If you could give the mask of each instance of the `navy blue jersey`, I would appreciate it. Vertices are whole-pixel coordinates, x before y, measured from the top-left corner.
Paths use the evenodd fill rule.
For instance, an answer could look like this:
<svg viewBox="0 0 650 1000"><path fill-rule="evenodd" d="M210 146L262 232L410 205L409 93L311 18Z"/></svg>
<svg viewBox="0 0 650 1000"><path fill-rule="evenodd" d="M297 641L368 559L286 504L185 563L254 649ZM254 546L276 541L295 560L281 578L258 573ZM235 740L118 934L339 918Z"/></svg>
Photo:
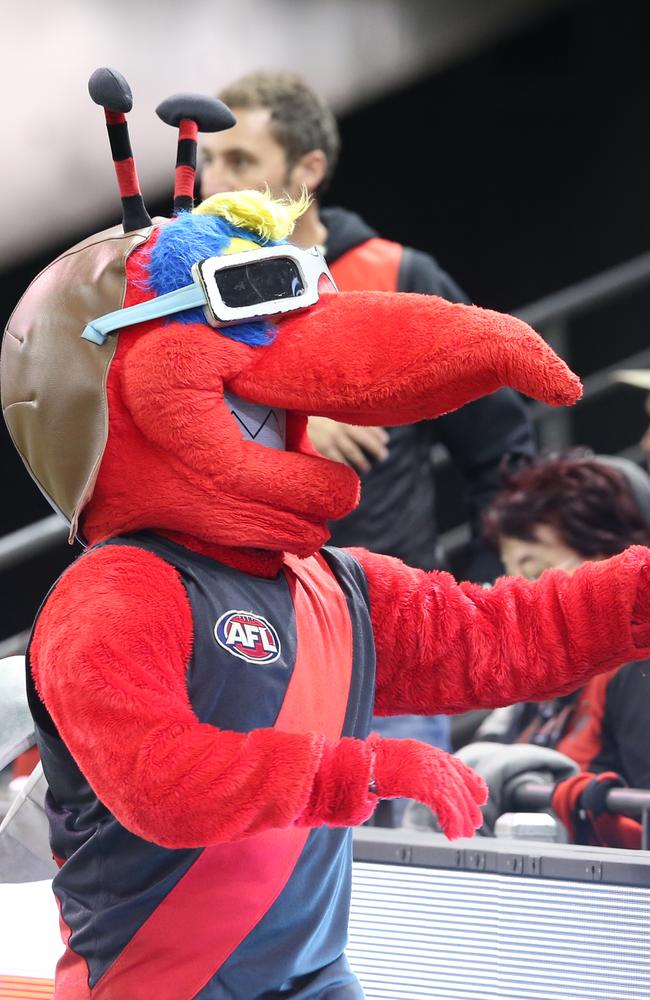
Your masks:
<svg viewBox="0 0 650 1000"><path fill-rule="evenodd" d="M246 870L261 861L255 854L256 836L237 844L195 849L166 849L129 833L94 795L40 704L37 714L38 741L50 790L47 797L53 853L66 861L53 882L64 923L71 931L67 947L88 964L89 997L126 997L127 982L129 1000L151 997L146 965L133 972L138 937L159 934L159 955L151 954L151 963L187 962L209 968L209 976L197 973L196 989L177 993L171 984L168 1000L276 997L305 998L329 996L347 1000L364 995L345 958L351 875L351 830L322 827L305 831L286 883L224 961L192 953L207 921L228 922L229 915L210 905L210 893L238 867L255 894L256 874ZM193 650L187 673L187 692L199 721L239 732L275 726L299 655L299 628L289 569L271 580L249 576L155 535L141 533L109 541L144 548L177 567L191 603L194 631ZM327 548L322 554L340 590L352 633L352 668L340 735L365 738L369 731L374 695L374 649L365 576L359 564L346 552ZM104 990L102 986L122 966L128 968L122 986ZM286 831L271 831L279 844ZM193 896L188 897L187 886L194 885Z"/></svg>

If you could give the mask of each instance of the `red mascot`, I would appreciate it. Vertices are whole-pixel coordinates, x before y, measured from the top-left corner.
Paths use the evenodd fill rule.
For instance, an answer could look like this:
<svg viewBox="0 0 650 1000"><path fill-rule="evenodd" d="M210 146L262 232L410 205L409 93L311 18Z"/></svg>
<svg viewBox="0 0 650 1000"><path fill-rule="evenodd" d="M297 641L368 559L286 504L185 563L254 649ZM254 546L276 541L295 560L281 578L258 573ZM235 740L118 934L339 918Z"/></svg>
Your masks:
<svg viewBox="0 0 650 1000"><path fill-rule="evenodd" d="M233 123L229 110L215 101L183 94L162 103L157 113L180 130L174 218L150 222L140 193L124 115L131 107L129 87L117 73L101 69L90 80L91 95L105 110L124 211L123 227L93 236L52 262L31 284L10 319L2 349L3 409L11 434L32 476L87 548L55 584L38 615L29 650L28 686L46 778L52 849L61 867L54 883L66 948L55 979L57 1000L353 999L364 995L344 956L350 887L351 827L368 819L380 798L410 796L432 807L447 837L470 835L480 824L485 785L460 761L424 743L368 736L371 714L450 713L560 695L625 661L650 657L650 551L640 548L568 574L550 570L536 583L503 578L490 591L365 551L324 548L328 521L349 514L358 500L359 482L351 468L318 456L307 439L309 414L370 426L428 420L506 385L554 405L575 402L579 381L532 330L513 317L415 294L337 293L321 255L286 243L301 205L274 202L257 192L217 195L191 212L197 130L217 130Z"/></svg>

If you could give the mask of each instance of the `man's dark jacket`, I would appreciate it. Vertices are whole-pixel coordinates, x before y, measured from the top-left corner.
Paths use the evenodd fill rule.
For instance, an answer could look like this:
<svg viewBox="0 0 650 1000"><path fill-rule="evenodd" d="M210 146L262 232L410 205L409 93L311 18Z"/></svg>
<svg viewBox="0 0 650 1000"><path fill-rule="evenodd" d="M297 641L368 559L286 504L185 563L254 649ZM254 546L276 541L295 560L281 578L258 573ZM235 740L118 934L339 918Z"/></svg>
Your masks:
<svg viewBox="0 0 650 1000"><path fill-rule="evenodd" d="M484 581L491 579L501 570L498 560L480 545L480 514L499 487L499 466L504 456L509 455L515 460L535 453L533 433L523 401L514 391L504 389L436 420L389 429L389 457L383 462L375 461L369 473L363 475L360 506L348 517L331 525L333 544L337 546L359 545L401 558L410 565L430 569L441 565L435 520L433 467L430 457L431 447L437 441L442 442L466 480L465 514L472 526L473 540L464 573L467 578ZM454 302L469 302L467 296L429 254L404 247L400 264L397 290L437 295ZM341 208L325 208L320 215L328 231L326 257L330 265L354 248L378 236L359 216Z"/></svg>

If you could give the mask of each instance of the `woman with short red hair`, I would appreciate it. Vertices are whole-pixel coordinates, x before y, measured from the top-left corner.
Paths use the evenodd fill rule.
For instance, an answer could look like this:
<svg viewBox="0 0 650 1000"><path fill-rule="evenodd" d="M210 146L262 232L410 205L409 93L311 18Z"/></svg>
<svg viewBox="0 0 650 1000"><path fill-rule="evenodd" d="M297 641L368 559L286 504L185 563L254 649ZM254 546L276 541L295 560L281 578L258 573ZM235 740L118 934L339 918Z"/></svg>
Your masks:
<svg viewBox="0 0 650 1000"><path fill-rule="evenodd" d="M486 823L482 831L489 832L504 803L499 782L489 780L500 772L494 754L501 753L500 763L511 770L514 757L507 744L529 744L558 753L533 752L541 770L550 769L558 780L553 796L553 807L575 842L605 846L640 847L642 827L633 819L608 814L604 808L605 791L617 784L650 789L650 662L632 662L595 677L579 690L552 700L519 704L495 711L482 722L472 739L478 741L461 750L459 755L487 777L492 797L484 812ZM562 568L571 573L585 562L605 559L633 545L650 545L650 476L632 462L616 457L587 455L577 451L538 458L509 476L484 515L484 533L500 554L508 575L537 579L545 570ZM414 828L431 827L434 822L427 808L412 802L403 823ZM565 779L573 761L580 771ZM483 753L481 762L471 754ZM493 742L494 751L483 742Z"/></svg>

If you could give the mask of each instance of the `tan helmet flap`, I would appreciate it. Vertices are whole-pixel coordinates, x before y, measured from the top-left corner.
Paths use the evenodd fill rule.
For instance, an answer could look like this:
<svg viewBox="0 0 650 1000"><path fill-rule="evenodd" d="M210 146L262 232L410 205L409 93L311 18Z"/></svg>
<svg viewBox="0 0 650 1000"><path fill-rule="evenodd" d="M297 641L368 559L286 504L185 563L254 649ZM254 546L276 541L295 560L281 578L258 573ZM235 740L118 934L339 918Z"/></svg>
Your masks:
<svg viewBox="0 0 650 1000"><path fill-rule="evenodd" d="M132 250L147 240L153 229L138 230L125 234L120 225L89 238L57 258L36 277L22 297L9 320L3 341L0 369L3 414L14 443L33 478L58 510L71 522L71 537L75 532L79 512L91 495L108 436L106 385L108 372L117 347L117 335L109 336L101 347L80 338L88 322L123 306L126 285L125 262Z"/></svg>

